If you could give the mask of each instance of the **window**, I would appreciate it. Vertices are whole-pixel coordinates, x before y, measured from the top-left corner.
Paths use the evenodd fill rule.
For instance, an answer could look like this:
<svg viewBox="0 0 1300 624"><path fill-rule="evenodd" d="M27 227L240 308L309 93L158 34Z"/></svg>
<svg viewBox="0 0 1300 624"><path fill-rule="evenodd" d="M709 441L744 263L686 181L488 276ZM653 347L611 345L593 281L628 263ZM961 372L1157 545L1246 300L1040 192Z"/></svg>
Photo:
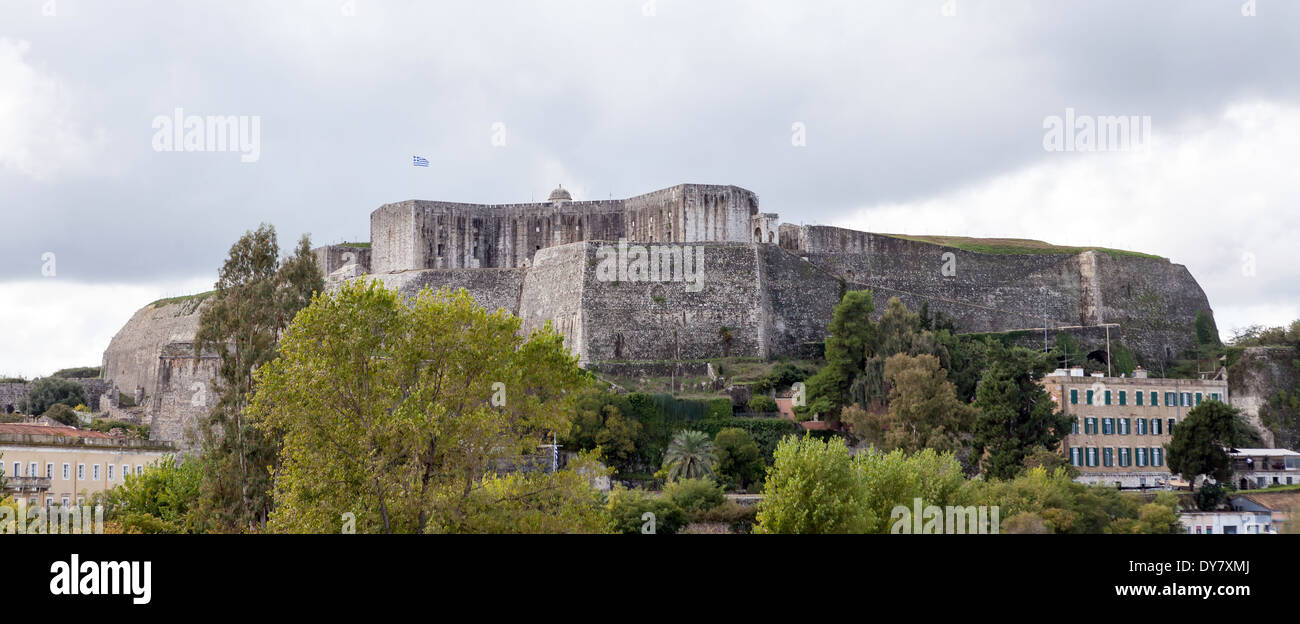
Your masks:
<svg viewBox="0 0 1300 624"><path fill-rule="evenodd" d="M1097 466L1097 447L1088 447L1086 450L1087 454L1086 459L1086 466Z"/></svg>
<svg viewBox="0 0 1300 624"><path fill-rule="evenodd" d="M68 506L70 501L68 496L62 496L61 499L61 505L65 507Z"/></svg>
<svg viewBox="0 0 1300 624"><path fill-rule="evenodd" d="M22 477L21 470L21 462L13 462L13 468L12 477Z"/></svg>
<svg viewBox="0 0 1300 624"><path fill-rule="evenodd" d="M1071 429L1070 433L1076 435L1079 433L1079 422L1077 418L1073 418L1071 422Z"/></svg>
<svg viewBox="0 0 1300 624"><path fill-rule="evenodd" d="M70 463L63 463L62 468L62 480L70 480Z"/></svg>
<svg viewBox="0 0 1300 624"><path fill-rule="evenodd" d="M1123 406L1127 404L1127 392L1122 389L1119 393L1119 406Z"/></svg>
<svg viewBox="0 0 1300 624"><path fill-rule="evenodd" d="M30 462L28 476L35 477L39 476L38 466L37 462L32 461L34 462Z"/></svg>
<svg viewBox="0 0 1300 624"><path fill-rule="evenodd" d="M1083 464L1082 449L1079 447L1070 447L1070 463L1074 466L1082 466Z"/></svg>
<svg viewBox="0 0 1300 624"><path fill-rule="evenodd" d="M1070 403L1076 405L1078 404L1078 399L1079 397L1077 389L1070 389Z"/></svg>
<svg viewBox="0 0 1300 624"><path fill-rule="evenodd" d="M1137 418L1137 435L1147 435L1147 425L1148 421L1144 418Z"/></svg>
<svg viewBox="0 0 1300 624"><path fill-rule="evenodd" d="M1212 400L1219 401L1220 397L1219 393L1215 392L1217 393L1210 393L1210 399Z"/></svg>
<svg viewBox="0 0 1300 624"><path fill-rule="evenodd" d="M1085 435L1097 435L1097 420L1095 417L1085 418Z"/></svg>
<svg viewBox="0 0 1300 624"><path fill-rule="evenodd" d="M1146 449L1142 447L1135 448L1135 466L1142 467L1147 465L1146 458Z"/></svg>
<svg viewBox="0 0 1300 624"><path fill-rule="evenodd" d="M1152 447L1150 450L1151 465L1155 467L1162 466L1162 455L1163 449L1160 447Z"/></svg>
<svg viewBox="0 0 1300 624"><path fill-rule="evenodd" d="M48 495L45 499L45 506L48 507L52 505L53 503L53 497Z"/></svg>
<svg viewBox="0 0 1300 624"><path fill-rule="evenodd" d="M111 482L114 480L114 465L108 463L106 467L107 473L107 480Z"/></svg>
<svg viewBox="0 0 1300 624"><path fill-rule="evenodd" d="M121 477L124 483L126 478L130 473L130 466L124 463L121 467Z"/></svg>
<svg viewBox="0 0 1300 624"><path fill-rule="evenodd" d="M1155 391L1150 391L1150 405L1154 407L1159 405L1158 398L1158 393Z"/></svg>
<svg viewBox="0 0 1300 624"><path fill-rule="evenodd" d="M1165 406L1175 406L1176 402L1175 393L1171 392L1165 392Z"/></svg>
<svg viewBox="0 0 1300 624"><path fill-rule="evenodd" d="M1114 449L1110 447L1103 448L1103 462L1104 466L1109 467L1114 466Z"/></svg>
<svg viewBox="0 0 1300 624"><path fill-rule="evenodd" d="M46 466L45 476L48 478L53 479L54 475L54 463L47 463Z"/></svg>
<svg viewBox="0 0 1300 624"><path fill-rule="evenodd" d="M1161 419L1155 418L1157 419L1151 419L1151 435L1163 435L1162 430L1161 423Z"/></svg>
<svg viewBox="0 0 1300 624"><path fill-rule="evenodd" d="M1126 467L1131 465L1131 449L1126 447L1118 448L1118 462L1121 467Z"/></svg>
<svg viewBox="0 0 1300 624"><path fill-rule="evenodd" d="M92 480L99 480L101 472L100 471L100 464L94 464L92 467Z"/></svg>
<svg viewBox="0 0 1300 624"><path fill-rule="evenodd" d="M1144 392L1140 391L1135 392L1136 406L1143 406L1143 402Z"/></svg>
<svg viewBox="0 0 1300 624"><path fill-rule="evenodd" d="M1088 405L1094 405L1094 391L1090 389L1086 391L1086 399Z"/></svg>
<svg viewBox="0 0 1300 624"><path fill-rule="evenodd" d="M81 480L85 479L85 464L79 462L77 469L77 479Z"/></svg>
<svg viewBox="0 0 1300 624"><path fill-rule="evenodd" d="M1111 390L1104 390L1104 405L1111 405Z"/></svg>
<svg viewBox="0 0 1300 624"><path fill-rule="evenodd" d="M1102 433L1105 435L1112 435L1115 433L1114 426L1114 418L1103 418L1102 421Z"/></svg>
<svg viewBox="0 0 1300 624"><path fill-rule="evenodd" d="M1118 420L1118 431L1119 435L1131 435L1131 418L1123 418Z"/></svg>
<svg viewBox="0 0 1300 624"><path fill-rule="evenodd" d="M1180 406L1185 406L1183 407L1191 406L1192 401L1192 397L1190 392L1181 392L1180 395Z"/></svg>
<svg viewBox="0 0 1300 624"><path fill-rule="evenodd" d="M1174 427L1175 422L1176 422L1174 418L1169 418L1168 421L1168 431L1172 436L1172 432Z"/></svg>
<svg viewBox="0 0 1300 624"><path fill-rule="evenodd" d="M138 476L142 474L143 472L143 465L137 464L136 466L136 470L135 474Z"/></svg>

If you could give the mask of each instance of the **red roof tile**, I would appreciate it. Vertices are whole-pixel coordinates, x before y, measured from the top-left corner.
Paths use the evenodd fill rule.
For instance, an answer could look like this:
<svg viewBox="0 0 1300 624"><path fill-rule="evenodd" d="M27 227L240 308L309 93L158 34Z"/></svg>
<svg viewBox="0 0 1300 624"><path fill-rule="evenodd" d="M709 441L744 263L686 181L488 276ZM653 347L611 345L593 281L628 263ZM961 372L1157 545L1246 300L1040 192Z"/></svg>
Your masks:
<svg viewBox="0 0 1300 624"><path fill-rule="evenodd" d="M0 423L0 434L33 435L51 435L68 436L82 438L111 438L111 436L101 432L79 429L67 426L51 426L21 423Z"/></svg>

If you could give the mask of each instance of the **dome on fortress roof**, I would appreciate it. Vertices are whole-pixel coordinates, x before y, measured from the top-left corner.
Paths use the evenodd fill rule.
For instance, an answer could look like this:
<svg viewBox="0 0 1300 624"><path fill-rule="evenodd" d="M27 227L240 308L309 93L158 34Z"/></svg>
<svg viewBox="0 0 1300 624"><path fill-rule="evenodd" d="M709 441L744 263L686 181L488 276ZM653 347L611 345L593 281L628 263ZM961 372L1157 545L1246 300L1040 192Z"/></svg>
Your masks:
<svg viewBox="0 0 1300 624"><path fill-rule="evenodd" d="M570 201L573 199L567 190L563 189L561 184L561 186L551 192L547 201L553 202L558 201Z"/></svg>

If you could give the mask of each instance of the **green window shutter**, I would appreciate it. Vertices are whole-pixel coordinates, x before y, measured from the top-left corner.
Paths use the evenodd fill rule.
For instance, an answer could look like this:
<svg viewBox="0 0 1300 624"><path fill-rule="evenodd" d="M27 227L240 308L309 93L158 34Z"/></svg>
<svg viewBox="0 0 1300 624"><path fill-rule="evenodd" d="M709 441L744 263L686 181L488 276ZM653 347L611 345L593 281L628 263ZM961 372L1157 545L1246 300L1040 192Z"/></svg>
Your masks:
<svg viewBox="0 0 1300 624"><path fill-rule="evenodd" d="M1086 399L1088 405L1094 405L1094 391L1090 389L1086 391Z"/></svg>
<svg viewBox="0 0 1300 624"><path fill-rule="evenodd" d="M1154 407L1159 405L1158 400L1158 393L1155 391L1150 391L1150 405Z"/></svg>
<svg viewBox="0 0 1300 624"><path fill-rule="evenodd" d="M1123 406L1127 404L1127 395L1126 391L1122 390L1119 393L1119 406Z"/></svg>
<svg viewBox="0 0 1300 624"><path fill-rule="evenodd" d="M1070 403L1077 405L1078 403L1078 389L1070 389Z"/></svg>
<svg viewBox="0 0 1300 624"><path fill-rule="evenodd" d="M1199 406L1201 404L1202 400L1202 393L1196 393L1195 396L1195 405Z"/></svg>
<svg viewBox="0 0 1300 624"><path fill-rule="evenodd" d="M1143 406L1143 392L1139 391L1135 393L1136 403L1137 406Z"/></svg>
<svg viewBox="0 0 1300 624"><path fill-rule="evenodd" d="M1107 389L1104 393L1104 405L1111 405L1111 391Z"/></svg>

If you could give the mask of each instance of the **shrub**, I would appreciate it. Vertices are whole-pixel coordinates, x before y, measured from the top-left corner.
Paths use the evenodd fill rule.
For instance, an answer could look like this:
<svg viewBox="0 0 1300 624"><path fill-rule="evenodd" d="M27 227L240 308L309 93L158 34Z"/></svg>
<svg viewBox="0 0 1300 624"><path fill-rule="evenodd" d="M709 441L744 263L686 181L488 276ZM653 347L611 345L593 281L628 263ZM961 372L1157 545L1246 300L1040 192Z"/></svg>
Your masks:
<svg viewBox="0 0 1300 624"><path fill-rule="evenodd" d="M649 520L642 517L647 513L654 514L655 534L674 534L687 524L687 516L683 510L666 498L652 496L643 490L617 487L610 492L606 508L611 528L614 532L628 534L639 534Z"/></svg>
<svg viewBox="0 0 1300 624"><path fill-rule="evenodd" d="M756 394L749 400L748 405L749 410L753 412L763 413L774 412L778 411L778 407L774 399L766 395L760 394Z"/></svg>
<svg viewBox="0 0 1300 624"><path fill-rule="evenodd" d="M727 523L732 533L747 534L752 532L756 521L757 507L752 505L743 505L731 500L726 500L721 504L696 516L696 522L713 523Z"/></svg>
<svg viewBox="0 0 1300 624"><path fill-rule="evenodd" d="M101 374L101 367L76 367L72 368L62 369L55 372L50 376L63 378L74 379L99 378Z"/></svg>
<svg viewBox="0 0 1300 624"><path fill-rule="evenodd" d="M43 416L50 418L65 425L76 426L80 424L80 418L72 408L62 403L56 403L43 413Z"/></svg>
<svg viewBox="0 0 1300 624"><path fill-rule="evenodd" d="M28 414L43 414L52 406L56 404L63 404L70 407L88 402L83 386L79 382L57 377L47 377L36 380L32 383L27 396L20 402L19 409Z"/></svg>
<svg viewBox="0 0 1300 624"><path fill-rule="evenodd" d="M664 491L665 496L693 518L702 512L707 511L722 504L726 499L721 487L709 479L683 479L666 485Z"/></svg>

